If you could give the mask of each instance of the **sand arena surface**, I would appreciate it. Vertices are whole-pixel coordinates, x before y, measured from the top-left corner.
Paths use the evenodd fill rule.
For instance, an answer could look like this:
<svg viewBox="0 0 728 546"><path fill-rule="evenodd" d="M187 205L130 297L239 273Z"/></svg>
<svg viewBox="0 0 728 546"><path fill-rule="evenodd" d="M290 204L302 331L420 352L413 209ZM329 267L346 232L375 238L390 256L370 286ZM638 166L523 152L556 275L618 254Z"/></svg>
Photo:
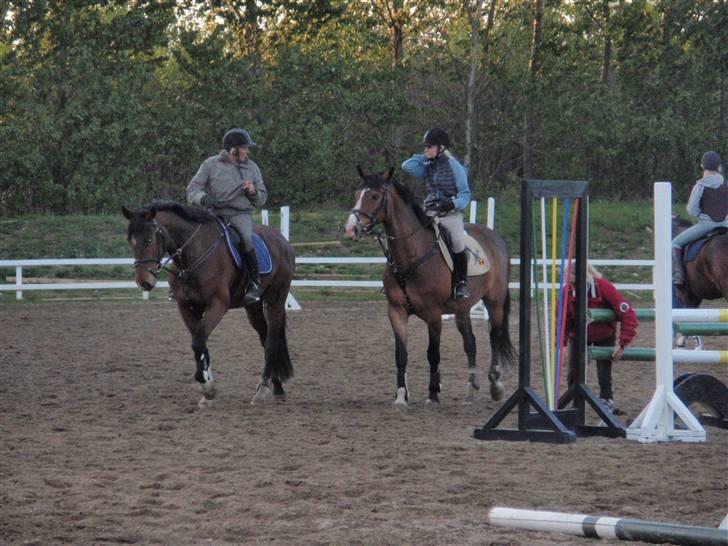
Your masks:
<svg viewBox="0 0 728 546"><path fill-rule="evenodd" d="M392 338L384 302L348 304L306 303L302 311L289 314L289 339L296 375L287 386L288 402L249 405L262 363L262 350L242 311L230 311L210 339L210 353L219 394L213 409L197 411L200 392L192 377L194 368L189 336L173 303L68 303L3 305L0 368L0 544L498 544L524 545L583 544L587 539L488 527L484 520L489 506L496 505L668 521L716 527L728 509L728 432L709 427L707 444L639 444L620 439L588 438L569 445L475 441L471 436L500 406L487 396L487 364L490 354L485 324L476 321L482 389L477 402L464 404L466 372L461 340L452 321L443 324L442 404L436 411L423 407L427 392L426 329L423 322L411 318L409 381L412 397L409 414L401 415L392 408L396 388ZM624 362L615 367L615 403L633 419L655 391L653 364ZM727 367L681 366L676 372L707 371L728 383ZM636 345L649 346L653 337L652 324L642 323ZM505 370L506 394L516 387L517 369ZM726 348L726 338L705 338L708 348ZM511 335L517 343L517 313L511 317ZM595 378L593 364L588 371L591 385ZM538 370L532 383L539 389Z"/></svg>

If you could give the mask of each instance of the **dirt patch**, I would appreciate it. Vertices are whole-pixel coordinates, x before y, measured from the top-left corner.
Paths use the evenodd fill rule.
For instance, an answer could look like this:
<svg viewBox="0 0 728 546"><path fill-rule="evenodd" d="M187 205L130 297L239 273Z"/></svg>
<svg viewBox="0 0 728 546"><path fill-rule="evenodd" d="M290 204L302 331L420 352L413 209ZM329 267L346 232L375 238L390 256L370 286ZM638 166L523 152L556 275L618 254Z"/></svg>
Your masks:
<svg viewBox="0 0 728 546"><path fill-rule="evenodd" d="M423 405L427 393L426 330L422 322L411 319L409 382L413 398L409 412L402 416L392 408L396 385L392 338L384 303L331 304L307 303L302 311L289 314L289 336L297 376L287 385L288 402L249 405L262 362L262 351L242 312L230 312L212 337L209 349L220 395L213 409L198 412L199 389L192 379L193 363L189 338L173 303L70 303L3 306L0 396L0 542L4 544L249 544L584 544L582 538L491 528L484 522L488 507L495 505L672 521L716 527L725 514L728 497L728 432L709 427L707 444L639 444L620 439L585 438L569 445L476 441L471 435L500 407L483 393L475 403L464 404L466 373L462 344L452 321L445 322L443 334L442 405L434 411ZM655 377L652 363L620 363L615 370L615 401L629 419L635 417L653 394ZM485 324L476 322L481 378L485 387L489 350ZM707 371L728 383L727 367L682 366L675 372ZM651 345L653 326L643 323L636 345ZM516 388L517 369L506 371L507 394ZM705 338L708 348L725 348L725 338ZM517 339L517 317L512 317L511 333Z"/></svg>

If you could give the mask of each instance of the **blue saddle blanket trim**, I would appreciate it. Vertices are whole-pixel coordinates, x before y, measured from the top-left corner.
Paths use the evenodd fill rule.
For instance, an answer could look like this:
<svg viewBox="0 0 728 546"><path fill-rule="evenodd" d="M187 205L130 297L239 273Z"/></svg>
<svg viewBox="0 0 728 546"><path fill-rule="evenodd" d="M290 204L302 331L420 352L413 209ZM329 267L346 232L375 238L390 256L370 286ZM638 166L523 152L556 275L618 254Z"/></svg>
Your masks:
<svg viewBox="0 0 728 546"><path fill-rule="evenodd" d="M726 232L726 228L718 227L709 232L703 237L688 244L685 248L683 262L688 263L694 260L697 256L701 249L709 239L722 233Z"/></svg>
<svg viewBox="0 0 728 546"><path fill-rule="evenodd" d="M263 239L254 233L253 236L253 242L259 267L259 271L261 275L270 274L272 271L272 259L268 248ZM237 246L240 240L238 233L234 230L229 229L219 218L216 219L223 231L226 245L231 257L237 268L242 270L243 259L240 255Z"/></svg>

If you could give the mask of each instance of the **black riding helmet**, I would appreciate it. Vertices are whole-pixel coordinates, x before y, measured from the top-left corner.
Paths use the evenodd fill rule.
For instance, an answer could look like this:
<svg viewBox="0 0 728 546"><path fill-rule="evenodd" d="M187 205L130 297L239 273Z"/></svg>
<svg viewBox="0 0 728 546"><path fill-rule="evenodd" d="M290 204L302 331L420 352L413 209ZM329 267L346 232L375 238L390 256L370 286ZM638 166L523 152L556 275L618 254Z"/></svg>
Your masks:
<svg viewBox="0 0 728 546"><path fill-rule="evenodd" d="M223 148L229 152L233 149L241 146L248 147L253 147L257 144L253 142L248 132L240 128L233 128L225 133L223 140Z"/></svg>
<svg viewBox="0 0 728 546"><path fill-rule="evenodd" d="M435 127L428 130L425 134L423 138L423 144L429 146L434 145L448 147L450 146L450 139L448 134L443 128Z"/></svg>

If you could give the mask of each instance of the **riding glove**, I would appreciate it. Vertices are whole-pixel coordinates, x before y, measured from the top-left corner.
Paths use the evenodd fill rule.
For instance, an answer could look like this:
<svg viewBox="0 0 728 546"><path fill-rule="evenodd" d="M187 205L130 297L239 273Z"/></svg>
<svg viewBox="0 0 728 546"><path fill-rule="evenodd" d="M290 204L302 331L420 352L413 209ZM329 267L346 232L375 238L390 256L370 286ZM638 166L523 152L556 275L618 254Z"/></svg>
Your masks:
<svg viewBox="0 0 728 546"><path fill-rule="evenodd" d="M454 208L454 203L452 199L445 199L440 203L439 210L440 213L447 213L453 210Z"/></svg>
<svg viewBox="0 0 728 546"><path fill-rule="evenodd" d="M210 209L214 208L218 206L218 200L213 197L207 194L206 194L201 197L200 203L204 208Z"/></svg>

